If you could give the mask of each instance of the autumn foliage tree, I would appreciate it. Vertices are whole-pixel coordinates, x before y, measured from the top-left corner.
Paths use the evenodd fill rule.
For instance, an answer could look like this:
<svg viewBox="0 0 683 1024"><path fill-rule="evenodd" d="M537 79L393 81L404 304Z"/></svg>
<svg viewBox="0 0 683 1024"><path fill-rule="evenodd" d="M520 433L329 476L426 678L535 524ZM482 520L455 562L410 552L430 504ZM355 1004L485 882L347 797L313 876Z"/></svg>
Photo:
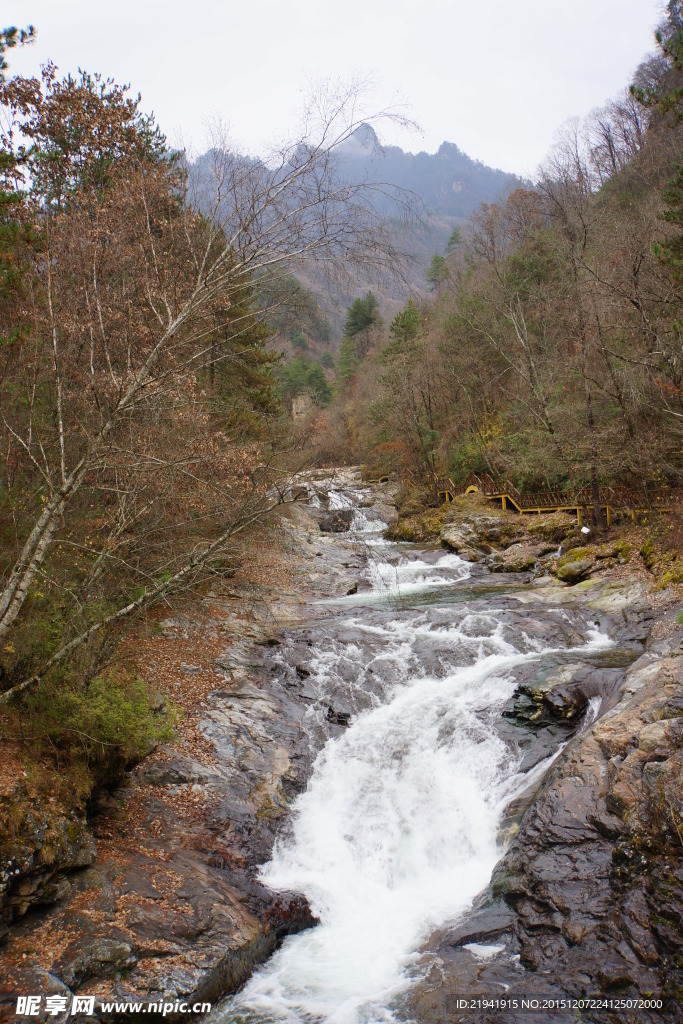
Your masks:
<svg viewBox="0 0 683 1024"><path fill-rule="evenodd" d="M359 452L379 469L380 454L400 443L407 476L430 483L438 471L462 481L473 471L511 479L522 489L598 487L607 484L639 487L682 483L681 422L683 415L681 296L681 4L673 0L658 38L660 52L640 67L633 86L582 123L569 123L539 172L537 183L480 208L462 232L462 240L443 257L443 282L423 307L420 328L413 331L407 308L395 319L377 359L365 365L354 408L347 415L356 424Z"/></svg>
<svg viewBox="0 0 683 1024"><path fill-rule="evenodd" d="M392 259L381 232L376 232L372 190L342 179L333 152L353 130L353 93L336 96L328 115L320 96L305 133L264 164L215 147L199 173L169 151L157 127L126 89L96 75L60 78L50 64L39 79L12 78L2 83L4 188L17 197L3 222L15 241L6 256L0 311L0 397L3 438L3 487L0 496L3 542L0 642L7 699L67 660L97 658L125 619L159 598L204 579L230 560L230 540L279 503L285 490L276 483L278 450L272 357L264 348L269 329L254 286L300 262ZM51 617L50 642L33 644L40 615Z"/></svg>

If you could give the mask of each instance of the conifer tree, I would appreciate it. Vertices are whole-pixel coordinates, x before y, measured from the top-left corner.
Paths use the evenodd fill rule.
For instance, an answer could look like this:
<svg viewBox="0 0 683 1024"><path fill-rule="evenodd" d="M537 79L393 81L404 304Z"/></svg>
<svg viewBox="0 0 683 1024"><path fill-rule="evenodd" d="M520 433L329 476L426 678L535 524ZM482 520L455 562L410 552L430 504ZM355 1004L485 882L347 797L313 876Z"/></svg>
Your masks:
<svg viewBox="0 0 683 1024"><path fill-rule="evenodd" d="M373 326L378 325L380 321L378 301L370 290L363 298L356 299L348 309L344 330L345 337L351 338Z"/></svg>
<svg viewBox="0 0 683 1024"><path fill-rule="evenodd" d="M432 290L439 290L441 286L448 278L448 270L445 259L441 254L434 254L426 275L428 283L432 286Z"/></svg>
<svg viewBox="0 0 683 1024"><path fill-rule="evenodd" d="M404 309L398 313L392 322L389 329L392 336L395 341L403 344L413 341L417 338L422 324L422 317L417 307L411 298Z"/></svg>
<svg viewBox="0 0 683 1024"><path fill-rule="evenodd" d="M4 84L6 77L5 73L9 66L4 54L9 50L17 46L21 46L34 41L36 35L34 26L30 25L25 29L19 29L14 26L8 27L0 30L0 85Z"/></svg>
<svg viewBox="0 0 683 1024"><path fill-rule="evenodd" d="M667 118L673 126L678 125L683 119L683 0L669 0L667 7L667 18L665 24L655 32L655 37L658 47L667 67L667 72L658 84L649 83L642 85L635 83L630 86L630 92L643 106L657 109L662 117Z"/></svg>
<svg viewBox="0 0 683 1024"><path fill-rule="evenodd" d="M347 336L342 340L337 359L336 370L336 375L337 389L343 392L347 390L358 367L360 361L357 347L355 339Z"/></svg>

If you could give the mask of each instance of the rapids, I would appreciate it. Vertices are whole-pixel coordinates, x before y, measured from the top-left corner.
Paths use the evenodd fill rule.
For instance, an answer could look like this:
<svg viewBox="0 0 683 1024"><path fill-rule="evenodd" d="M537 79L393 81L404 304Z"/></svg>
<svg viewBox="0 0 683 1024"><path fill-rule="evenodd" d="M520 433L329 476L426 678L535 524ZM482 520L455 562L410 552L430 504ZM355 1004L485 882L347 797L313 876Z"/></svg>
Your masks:
<svg viewBox="0 0 683 1024"><path fill-rule="evenodd" d="M296 799L288 829L260 874L267 886L304 893L321 924L287 940L239 994L226 1001L214 1015L215 1022L372 1024L400 1020L401 997L424 966L420 947L436 927L465 913L487 883L502 852L501 821L508 804L541 777L562 746L530 766L524 765L520 746L502 726L501 711L514 693L516 672L525 666L599 651L611 643L580 610L543 610L553 621L552 640L529 631L501 599L506 587L478 590L469 565L454 554L407 548L381 540L382 523L361 509L356 512L350 540L367 545L366 591L327 603L327 615L308 640L305 684L312 698L305 726L318 753L307 789ZM330 508L356 507L362 492L332 492ZM329 729L324 712L328 706L350 715L350 727ZM293 671L286 643L278 656L284 677Z"/></svg>

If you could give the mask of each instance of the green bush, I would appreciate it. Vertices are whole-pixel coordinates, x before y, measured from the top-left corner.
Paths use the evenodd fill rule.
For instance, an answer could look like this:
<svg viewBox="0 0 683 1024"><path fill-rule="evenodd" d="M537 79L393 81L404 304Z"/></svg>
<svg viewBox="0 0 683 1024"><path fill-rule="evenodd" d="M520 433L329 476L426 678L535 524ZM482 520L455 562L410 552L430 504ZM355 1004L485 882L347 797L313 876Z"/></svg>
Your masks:
<svg viewBox="0 0 683 1024"><path fill-rule="evenodd" d="M308 351L308 342L302 331L297 329L293 331L291 336L293 348L304 352Z"/></svg>
<svg viewBox="0 0 683 1024"><path fill-rule="evenodd" d="M122 766L133 763L149 753L155 744L173 738L174 715L152 700L145 684L141 679L128 673L110 671L93 679L87 684L76 686L64 680L45 682L25 703L25 721L37 741L68 757L72 761L85 761L90 768L103 764L116 771Z"/></svg>

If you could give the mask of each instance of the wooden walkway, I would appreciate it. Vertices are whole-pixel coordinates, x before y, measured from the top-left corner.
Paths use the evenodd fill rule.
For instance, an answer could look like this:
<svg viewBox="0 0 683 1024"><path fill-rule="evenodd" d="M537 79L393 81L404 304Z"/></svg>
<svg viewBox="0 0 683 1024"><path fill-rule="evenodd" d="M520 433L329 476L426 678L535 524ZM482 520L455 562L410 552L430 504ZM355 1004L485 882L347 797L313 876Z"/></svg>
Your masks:
<svg viewBox="0 0 683 1024"><path fill-rule="evenodd" d="M508 481L497 481L487 474L479 476L471 474L462 485L456 486L450 478L440 478L437 482L437 491L444 501L450 501L456 496L471 493L482 493L493 500L500 500L503 509L510 508L519 512L542 513L565 511L576 514L579 526L583 523L583 516L593 508L593 493L591 488L584 488L574 491L521 492ZM622 487L599 487L599 508L604 512L608 527L617 512L630 514L634 520L636 514L650 511L669 512L683 503L683 488L654 487L642 490Z"/></svg>

